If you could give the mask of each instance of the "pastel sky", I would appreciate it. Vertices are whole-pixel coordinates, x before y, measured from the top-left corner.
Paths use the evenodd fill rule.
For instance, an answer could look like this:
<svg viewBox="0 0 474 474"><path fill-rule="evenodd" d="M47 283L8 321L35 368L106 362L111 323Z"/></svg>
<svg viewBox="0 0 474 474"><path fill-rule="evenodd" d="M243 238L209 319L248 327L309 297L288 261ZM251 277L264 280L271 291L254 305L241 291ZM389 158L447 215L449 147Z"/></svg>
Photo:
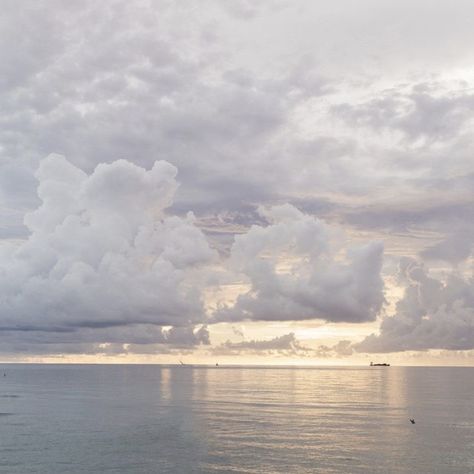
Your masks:
<svg viewBox="0 0 474 474"><path fill-rule="evenodd" d="M471 1L289 0L111 0L106 2L50 0L3 1L0 23L0 361L26 361L301 364L367 364L370 360L404 364L472 364L474 360L474 5Z"/></svg>

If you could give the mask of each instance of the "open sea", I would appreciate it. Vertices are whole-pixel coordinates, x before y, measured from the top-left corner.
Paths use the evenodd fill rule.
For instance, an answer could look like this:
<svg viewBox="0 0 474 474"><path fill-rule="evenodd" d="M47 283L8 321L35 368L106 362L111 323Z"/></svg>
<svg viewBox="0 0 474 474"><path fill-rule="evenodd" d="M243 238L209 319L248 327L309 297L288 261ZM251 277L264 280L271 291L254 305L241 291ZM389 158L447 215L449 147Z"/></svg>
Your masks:
<svg viewBox="0 0 474 474"><path fill-rule="evenodd" d="M11 365L1 366L6 375L0 374L0 472L9 474L124 473L408 473L474 473L474 368L340 367L336 368L202 367L183 367L118 365Z"/></svg>

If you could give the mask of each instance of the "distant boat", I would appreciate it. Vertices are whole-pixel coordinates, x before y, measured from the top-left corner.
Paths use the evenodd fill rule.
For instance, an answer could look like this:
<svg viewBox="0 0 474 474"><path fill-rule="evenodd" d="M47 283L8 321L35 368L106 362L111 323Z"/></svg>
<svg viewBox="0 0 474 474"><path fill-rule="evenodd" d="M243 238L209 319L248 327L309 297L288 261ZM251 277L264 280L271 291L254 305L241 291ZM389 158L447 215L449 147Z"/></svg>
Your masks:
<svg viewBox="0 0 474 474"><path fill-rule="evenodd" d="M370 366L382 366L387 367L391 365L388 363L376 363L370 362Z"/></svg>

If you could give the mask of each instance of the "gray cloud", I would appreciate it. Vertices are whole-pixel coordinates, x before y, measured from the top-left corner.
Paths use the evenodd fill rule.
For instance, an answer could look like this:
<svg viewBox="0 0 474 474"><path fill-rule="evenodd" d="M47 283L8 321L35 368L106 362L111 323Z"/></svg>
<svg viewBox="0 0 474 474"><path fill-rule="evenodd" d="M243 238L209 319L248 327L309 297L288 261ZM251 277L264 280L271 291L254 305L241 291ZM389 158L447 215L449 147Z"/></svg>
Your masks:
<svg viewBox="0 0 474 474"><path fill-rule="evenodd" d="M57 171L70 178L61 192L33 175L42 157L59 152L87 176L95 175L81 205L92 206L97 216L108 214L112 200L133 218L141 216L139 198L120 202L120 193L106 187L102 202L101 172L121 158L149 170L157 160L165 160L180 170L180 183L168 210L182 219L169 217L163 225L170 241L162 259L170 262L186 307L164 307L174 290L155 297L162 305L160 323L194 324L204 321L199 285L192 291L196 277L191 255L203 255L191 245L184 250L171 245L172 233L187 233L191 241L201 227L209 243L226 259L236 234L245 234L252 225L266 227L256 208L289 202L310 213L375 239L418 238L417 232L435 235L423 245L402 250L408 254L461 267L472 254L473 189L472 78L466 64L472 64L474 32L469 21L472 4L466 0L450 4L425 0L382 3L375 0L298 3L285 0L180 2L113 0L109 2L25 0L20 10L13 0L2 3L0 103L0 232L8 275L17 274L19 281L5 277L4 294L22 286L33 301L47 290L44 274L56 253L77 255L71 279L88 282L88 266L110 244L113 254L130 230L119 220L95 225L97 249L86 248L91 240L75 207L74 182L84 176L62 167ZM330 263L330 269L345 282L334 291L342 300L330 299L327 281L301 266L293 277L281 275L271 265L246 269L242 274L255 291L242 296L235 307L222 308L218 316L225 319L287 317L321 317L336 320L373 320L381 304L376 282L371 280L367 296L353 283L364 273L353 254L352 264ZM92 299L105 297L97 291L80 302L74 326L96 326ZM115 327L122 324L127 291L118 288L117 307L99 323ZM79 297L63 285L46 307ZM362 260L371 261L376 276L377 245L370 243ZM150 303L132 318L140 324L150 324ZM38 327L29 309L21 312L22 328ZM44 326L62 329L64 321L49 312ZM62 212L71 214L53 233L52 229ZM63 204L38 210L49 199ZM140 239L149 252L150 233ZM264 275L270 278L268 289L261 282ZM198 218L184 217L191 208ZM74 232L76 243L65 243ZM18 257L9 257L17 244ZM6 317L5 329L14 324ZM35 190L40 185L41 203Z"/></svg>
<svg viewBox="0 0 474 474"><path fill-rule="evenodd" d="M183 19L195 6L194 1L175 8L164 2L152 5L147 2L130 2L116 1L102 6L84 0L76 5L28 3L21 15L16 15L13 6L10 12L15 31L22 30L27 37L23 49L11 44L9 50L17 52L7 58L12 77L0 92L3 117L0 155L8 162L13 159L34 168L39 159L52 152L63 154L74 164L89 172L98 164L126 157L148 168L156 158L164 158L181 169L182 193L177 194L177 206L188 208L191 201L195 210L218 203L217 208L239 207L243 192L250 202L274 192L262 184L262 177L255 177L251 170L257 156L267 156L268 142L286 126L287 116L305 97L323 94L324 81L311 70L281 73L270 79L228 60L228 53L214 42L203 41L202 34L219 30L208 14L199 20ZM32 186L17 199L30 199L30 207L36 205ZM16 35L4 30L4 45L16 41ZM9 180L19 193L19 179Z"/></svg>
<svg viewBox="0 0 474 474"><path fill-rule="evenodd" d="M445 239L436 244L425 249L421 252L421 256L427 259L436 260L442 260L457 264L466 260L472 253L474 242L472 237L474 234L474 226L470 223L464 223L457 229L452 229Z"/></svg>
<svg viewBox="0 0 474 474"><path fill-rule="evenodd" d="M255 225L245 234L237 236L231 250L231 256L235 269L248 278L251 286L249 291L238 296L234 305L224 304L216 313L215 318L220 321L261 320L299 320L320 318L330 321L341 321L360 322L374 320L384 301L382 280L380 274L382 262L383 248L379 242L372 242L364 246L345 249L348 262L342 263L336 256L340 248L332 249L338 237L323 222L302 213L290 204L260 211L272 223L265 227ZM278 270L283 254L287 260L285 270Z"/></svg>
<svg viewBox="0 0 474 474"><path fill-rule="evenodd" d="M333 107L334 114L342 117L352 125L366 126L380 130L397 131L402 133L405 138L411 142L422 140L428 143L450 140L457 137L459 133L468 131L472 118L472 111L474 107L474 96L465 82L459 82L456 86L460 89L454 92L451 88L443 91L443 84L417 84L407 91L404 87L382 91L378 97L361 104L344 104Z"/></svg>
<svg viewBox="0 0 474 474"><path fill-rule="evenodd" d="M218 355L237 355L245 353L262 354L297 355L307 355L312 352L312 349L301 344L301 342L297 340L294 333L290 333L270 339L264 340L248 340L236 342L227 341L213 348L211 353Z"/></svg>
<svg viewBox="0 0 474 474"><path fill-rule="evenodd" d="M0 214L3 237L27 235L25 229L9 220L11 213L21 214L37 205L33 172L39 160L53 151L65 155L73 164L90 173L100 163L125 158L148 168L157 159L165 159L179 168L182 186L177 192L173 209L181 214L191 208L201 217L222 213L235 216L263 202L326 202L332 217L340 212L338 198L358 195L367 201L416 189L431 196L434 182L454 172L459 179L468 173L467 159L472 152L469 123L472 104L469 80L452 82L430 74L440 68L439 58L447 43L457 45L452 60L462 66L473 53L465 46L473 33L462 23L469 5L463 1L448 9L419 1L415 9L426 19L423 35L430 38L428 51L418 40L419 26L405 10L413 5L384 6L365 0L365 9L340 0L333 5L307 4L296 7L288 1L248 2L206 2L206 8L192 0L177 5L166 2L128 2L117 0L105 4L84 0L71 5L60 2L27 1L20 12L10 0L4 6L5 21L1 30L5 73L0 88L2 119L0 137L0 183L9 213ZM384 87L371 83L366 70L384 72L386 67L399 68L401 59L407 73L388 82L382 73ZM408 143L378 143L381 127L399 132L408 138ZM338 115L350 120L350 129L334 122L330 112L343 96L347 100ZM444 150L418 144L421 136L428 144L442 140ZM457 25L456 32L443 30L445 17ZM362 124L371 130L362 139L354 123ZM429 71L426 76L406 76L415 68ZM391 29L377 27L390 19ZM17 40L17 31L23 32L21 45ZM375 35L378 41L368 41L367 35ZM413 168L421 175L413 181ZM365 26L370 17L370 32Z"/></svg>
<svg viewBox="0 0 474 474"><path fill-rule="evenodd" d="M449 273L443 281L430 277L425 268L414 260L404 259L401 263L399 278L407 285L403 298L398 301L395 315L384 319L381 324L380 335L372 334L359 344L355 344L354 348L360 352L395 352L407 350L443 349L454 350L466 350L474 348L474 282L472 278L464 278L460 275L455 273Z"/></svg>
<svg viewBox="0 0 474 474"><path fill-rule="evenodd" d="M335 357L333 356L344 357L351 356L354 352L353 345L350 340L342 340L332 346L322 345L319 346L316 351L316 355L319 357Z"/></svg>
<svg viewBox="0 0 474 474"><path fill-rule="evenodd" d="M0 348L0 352L5 355L14 354L34 355L87 354L123 355L128 354L159 354L175 352L186 352L199 345L210 345L209 332L205 326L197 327L182 327L164 328L153 325L123 325L115 327L75 328L58 328L32 327L21 330L10 329L6 331L2 328L3 340Z"/></svg>

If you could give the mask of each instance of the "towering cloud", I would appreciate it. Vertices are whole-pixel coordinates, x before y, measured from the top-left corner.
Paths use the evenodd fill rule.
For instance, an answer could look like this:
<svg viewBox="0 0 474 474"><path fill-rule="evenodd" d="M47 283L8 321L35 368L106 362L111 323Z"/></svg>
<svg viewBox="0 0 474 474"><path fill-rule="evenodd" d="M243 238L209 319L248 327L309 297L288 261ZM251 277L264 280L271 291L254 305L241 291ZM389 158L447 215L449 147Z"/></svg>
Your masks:
<svg viewBox="0 0 474 474"><path fill-rule="evenodd" d="M343 248L336 244L339 239L335 232L322 222L288 204L259 210L269 222L267 227L255 225L245 234L237 236L231 250L231 263L250 286L249 290L239 295L234 305L225 304L216 312L216 319L223 321L254 320L300 320L317 318L332 321L360 322L374 320L384 301L381 271L383 248L381 242L371 242L365 245Z"/></svg>
<svg viewBox="0 0 474 474"><path fill-rule="evenodd" d="M171 204L177 185L175 167L164 161L157 161L149 171L124 160L99 165L89 176L59 155L51 155L42 161L36 176L39 181L38 194L43 204L24 218L30 237L19 245L10 243L1 247L0 297L2 302L0 310L0 333L11 341L23 333L35 333L35 342L54 342L54 335L43 337L48 333L63 334L62 340L96 342L132 342L191 343L208 342L207 332L163 330L164 325L189 328L205 319L200 289L202 285L199 275L201 265L212 260L214 256L203 233L196 227L191 213L185 218L165 215L164 210ZM145 332L149 338L142 339ZM154 326L159 329L149 331ZM123 328L131 329L124 333Z"/></svg>
<svg viewBox="0 0 474 474"><path fill-rule="evenodd" d="M474 280L470 277L464 277L453 272L448 274L443 280L431 277L423 265L413 259L402 259L400 267L400 279L407 284L403 298L398 301L396 309L396 314L383 320L380 330L380 335L372 334L355 347L358 351L367 352L388 352L410 350L440 349L465 350L474 348Z"/></svg>

